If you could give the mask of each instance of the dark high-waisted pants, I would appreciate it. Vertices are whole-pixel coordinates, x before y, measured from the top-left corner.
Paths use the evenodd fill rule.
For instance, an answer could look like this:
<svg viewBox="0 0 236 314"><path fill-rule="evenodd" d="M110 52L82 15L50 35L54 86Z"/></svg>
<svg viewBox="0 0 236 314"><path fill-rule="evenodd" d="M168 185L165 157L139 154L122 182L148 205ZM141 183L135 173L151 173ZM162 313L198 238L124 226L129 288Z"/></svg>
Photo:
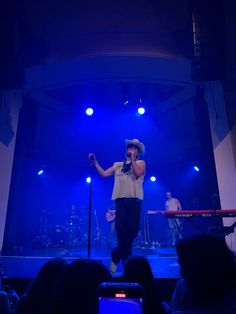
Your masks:
<svg viewBox="0 0 236 314"><path fill-rule="evenodd" d="M132 244L134 240L138 234L140 227L140 216L142 200L135 198L118 198L116 201L116 215L115 226L117 234L117 240L118 246L112 250L111 255L113 262L117 265L121 260L124 263L129 255L132 255Z"/></svg>

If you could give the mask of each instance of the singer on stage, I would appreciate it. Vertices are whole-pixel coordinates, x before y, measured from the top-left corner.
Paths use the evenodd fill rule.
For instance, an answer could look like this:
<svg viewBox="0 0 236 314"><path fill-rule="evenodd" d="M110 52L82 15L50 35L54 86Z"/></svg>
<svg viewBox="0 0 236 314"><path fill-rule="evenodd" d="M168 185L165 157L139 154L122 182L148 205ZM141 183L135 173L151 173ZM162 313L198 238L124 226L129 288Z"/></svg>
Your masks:
<svg viewBox="0 0 236 314"><path fill-rule="evenodd" d="M115 272L120 261L124 264L128 256L132 254L132 244L137 235L140 228L140 218L141 206L143 198L143 183L146 167L145 161L138 158L144 153L145 149L144 144L137 139L125 140L126 148L126 161L116 162L109 168L105 170L101 167L93 153L89 154L89 158L93 163L100 175L104 177L112 175L114 172L114 184L112 196L112 200L115 200L116 204L116 215L115 226L117 234L117 241L118 245L111 251L111 262L110 264L111 272Z"/></svg>

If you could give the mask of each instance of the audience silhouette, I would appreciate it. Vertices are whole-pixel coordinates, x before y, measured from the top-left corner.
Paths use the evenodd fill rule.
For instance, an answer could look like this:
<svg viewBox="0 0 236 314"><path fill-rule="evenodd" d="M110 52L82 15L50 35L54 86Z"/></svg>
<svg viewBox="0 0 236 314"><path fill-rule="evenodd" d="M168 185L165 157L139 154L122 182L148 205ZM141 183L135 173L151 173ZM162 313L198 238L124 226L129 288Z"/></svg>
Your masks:
<svg viewBox="0 0 236 314"><path fill-rule="evenodd" d="M7 293L4 291L0 291L0 313L3 314L9 314L11 313L10 308L10 304Z"/></svg>
<svg viewBox="0 0 236 314"><path fill-rule="evenodd" d="M70 264L67 270L64 274L58 286L57 293L56 292L52 314L71 314L75 313L84 314L93 314L97 313L98 304L97 303L97 297L96 292L99 285L103 282L111 281L112 277L107 268L101 263L97 261L90 259L78 259Z"/></svg>
<svg viewBox="0 0 236 314"><path fill-rule="evenodd" d="M200 235L191 238L180 240L176 246L182 279L177 284L174 291L171 304L172 308L177 311L176 313L232 313L236 313L236 270L234 254L230 250L223 239L212 235Z"/></svg>
<svg viewBox="0 0 236 314"><path fill-rule="evenodd" d="M149 263L147 259L143 256L129 256L127 261L124 267L124 280L128 282L135 282L141 284L144 289L144 293L143 312L145 314L155 314L164 313L163 309L162 309L160 301L156 292L154 279L152 271Z"/></svg>
<svg viewBox="0 0 236 314"><path fill-rule="evenodd" d="M60 278L66 270L68 266L64 260L60 258L57 258L50 260L43 265L39 272L37 277L31 286L26 294L22 297L20 301L17 309L16 314L47 314L51 313L51 305L58 282Z"/></svg>

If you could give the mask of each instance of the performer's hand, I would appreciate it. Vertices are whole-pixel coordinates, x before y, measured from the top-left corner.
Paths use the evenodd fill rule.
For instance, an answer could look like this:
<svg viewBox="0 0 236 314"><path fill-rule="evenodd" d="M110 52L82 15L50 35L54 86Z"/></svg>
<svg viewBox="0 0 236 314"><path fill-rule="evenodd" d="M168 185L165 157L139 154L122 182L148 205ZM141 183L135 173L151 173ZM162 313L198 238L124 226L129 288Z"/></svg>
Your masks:
<svg viewBox="0 0 236 314"><path fill-rule="evenodd" d="M94 163L96 159L96 157L94 153L89 153L88 157L90 158L88 159Z"/></svg>
<svg viewBox="0 0 236 314"><path fill-rule="evenodd" d="M136 160L136 158L135 151L132 151L132 150L128 152L128 155L131 160L132 161Z"/></svg>

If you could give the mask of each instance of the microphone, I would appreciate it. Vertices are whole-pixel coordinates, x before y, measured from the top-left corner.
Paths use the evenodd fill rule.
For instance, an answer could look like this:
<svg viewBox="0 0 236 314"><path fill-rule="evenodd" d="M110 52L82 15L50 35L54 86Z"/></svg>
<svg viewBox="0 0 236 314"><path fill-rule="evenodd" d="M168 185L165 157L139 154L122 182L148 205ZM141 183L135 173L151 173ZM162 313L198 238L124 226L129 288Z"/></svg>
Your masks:
<svg viewBox="0 0 236 314"><path fill-rule="evenodd" d="M89 157L90 162L91 161L94 161L95 159L95 157L92 153Z"/></svg>
<svg viewBox="0 0 236 314"><path fill-rule="evenodd" d="M127 157L131 158L129 157L131 157L131 153L129 152L127 155Z"/></svg>

